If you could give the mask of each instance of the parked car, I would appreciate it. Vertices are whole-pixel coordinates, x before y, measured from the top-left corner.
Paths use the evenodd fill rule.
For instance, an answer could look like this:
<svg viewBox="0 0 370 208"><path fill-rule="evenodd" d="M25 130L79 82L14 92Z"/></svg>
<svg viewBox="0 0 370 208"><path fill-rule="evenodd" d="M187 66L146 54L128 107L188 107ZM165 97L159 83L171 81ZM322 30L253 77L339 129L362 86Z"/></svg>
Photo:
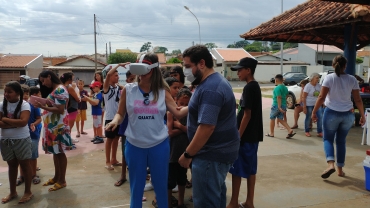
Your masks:
<svg viewBox="0 0 370 208"><path fill-rule="evenodd" d="M302 88L301 87L299 83L288 87L288 94L286 99L287 103L287 108L292 109L294 108L297 99L300 98ZM323 81L327 75L332 73L335 71L331 71L331 70L327 72L323 72L319 73L320 77L319 84L322 84ZM306 79L310 78L308 77L304 78Z"/></svg>
<svg viewBox="0 0 370 208"><path fill-rule="evenodd" d="M303 73L297 72L287 72L283 74L284 81L282 82L286 85L294 85L298 83L302 80L308 77ZM275 78L271 78L270 81L270 82L275 83Z"/></svg>

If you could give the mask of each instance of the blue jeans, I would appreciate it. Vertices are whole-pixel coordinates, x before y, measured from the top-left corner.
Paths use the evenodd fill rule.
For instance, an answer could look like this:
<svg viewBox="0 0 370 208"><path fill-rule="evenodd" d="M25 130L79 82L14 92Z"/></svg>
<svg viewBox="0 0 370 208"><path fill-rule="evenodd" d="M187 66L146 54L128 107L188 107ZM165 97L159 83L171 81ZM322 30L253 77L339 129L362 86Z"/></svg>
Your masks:
<svg viewBox="0 0 370 208"><path fill-rule="evenodd" d="M169 144L169 140L167 139L161 143L153 147L149 148L140 148L135 146L131 144L126 140L125 158L129 169L130 190L131 194L131 203L130 208L142 208L142 201L143 193L146 181L147 167L149 167L151 174L152 182L157 201L158 207L161 208L168 208L167 192L168 176L168 165L170 149Z"/></svg>
<svg viewBox="0 0 370 208"><path fill-rule="evenodd" d="M193 195L193 204L195 208L226 208L226 187L225 182L226 176L231 166L231 163L223 163L211 161L207 160L199 159L195 157L192 162L192 173Z"/></svg>
<svg viewBox="0 0 370 208"><path fill-rule="evenodd" d="M355 118L354 114L350 111L344 112L339 112L329 109L328 107L324 110L323 121L323 136L324 148L326 156L326 161L335 161L334 156L334 148L333 144L335 138L336 148L336 161L338 167L343 167L345 163L346 145L346 137L348 133L354 122Z"/></svg>
<svg viewBox="0 0 370 208"><path fill-rule="evenodd" d="M305 132L310 132L309 125L310 125L311 117L314 106L306 106L307 111L305 119ZM322 115L322 109L321 107L317 110L316 114L317 118L317 133L322 133L322 120L323 122Z"/></svg>

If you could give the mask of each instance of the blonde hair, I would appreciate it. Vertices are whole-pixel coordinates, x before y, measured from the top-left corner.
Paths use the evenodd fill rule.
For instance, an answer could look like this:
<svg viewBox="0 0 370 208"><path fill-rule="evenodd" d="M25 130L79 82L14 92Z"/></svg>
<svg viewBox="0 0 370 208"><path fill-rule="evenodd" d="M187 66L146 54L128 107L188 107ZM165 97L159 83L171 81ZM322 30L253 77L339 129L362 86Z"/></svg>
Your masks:
<svg viewBox="0 0 370 208"><path fill-rule="evenodd" d="M151 91L153 92L154 96L154 102L157 102L159 97L159 90L164 89L167 91L171 90L170 89L168 85L165 80L164 80L161 72L159 67L156 67L152 69L152 74L150 79L151 85ZM148 53L146 54L145 55L144 60L151 62L153 64L158 62L158 57L156 54L152 53Z"/></svg>

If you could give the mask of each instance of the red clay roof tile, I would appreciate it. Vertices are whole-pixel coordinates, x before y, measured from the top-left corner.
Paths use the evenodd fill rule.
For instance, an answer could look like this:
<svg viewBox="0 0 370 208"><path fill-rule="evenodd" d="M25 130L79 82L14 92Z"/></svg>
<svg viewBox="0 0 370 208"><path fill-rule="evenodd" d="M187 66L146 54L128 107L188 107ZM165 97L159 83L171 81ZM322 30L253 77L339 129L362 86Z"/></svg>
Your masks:
<svg viewBox="0 0 370 208"><path fill-rule="evenodd" d="M39 56L40 55L5 55L1 57L0 58L0 68L23 68L27 66L30 62Z"/></svg>

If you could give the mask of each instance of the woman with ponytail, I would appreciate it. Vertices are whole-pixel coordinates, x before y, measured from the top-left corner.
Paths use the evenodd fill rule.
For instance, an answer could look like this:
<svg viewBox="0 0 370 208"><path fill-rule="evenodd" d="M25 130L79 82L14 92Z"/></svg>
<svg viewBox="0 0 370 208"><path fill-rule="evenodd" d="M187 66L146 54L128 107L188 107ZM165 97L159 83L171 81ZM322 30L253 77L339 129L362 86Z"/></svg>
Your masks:
<svg viewBox="0 0 370 208"><path fill-rule="evenodd" d="M16 187L16 183L18 171L18 165L20 165L23 171L23 179L25 183L25 189L23 197L20 199L19 203L25 203L32 199L33 195L31 191L31 186L32 176L30 164L30 160L32 155L32 143L28 127L28 122L30 115L30 106L27 102L23 101L23 91L19 83L15 81L11 81L5 85L4 94L4 99L2 103L0 101L0 128L2 129L0 138L1 146L1 153L3 160L8 163L8 170L10 190L10 194L2 199L2 203L4 204L17 197Z"/></svg>
<svg viewBox="0 0 370 208"><path fill-rule="evenodd" d="M67 106L69 95L67 90L57 76L51 71L44 71L40 73L39 78L41 85L45 90L45 92L49 91L50 93L46 98L43 93L43 97L48 99L54 103L52 106L44 105L37 103L33 106L43 109L42 115L43 121L43 129L42 140L43 148L46 154L53 154L53 158L55 170L55 175L46 182L43 186L53 185L53 187L49 188L49 191L55 191L67 186L65 178L67 165L67 159L64 151L65 149L69 150L72 148L72 144L68 122L67 113Z"/></svg>
<svg viewBox="0 0 370 208"><path fill-rule="evenodd" d="M363 104L359 92L359 86L355 77L345 73L347 62L346 58L342 55L338 55L333 60L333 68L335 69L335 73L327 75L323 82L321 90L313 111L311 117L315 123L318 119L316 114L324 103L326 107L323 116L323 139L326 158L328 166L326 170L322 173L321 177L325 179L327 178L336 171L335 162L338 169L338 176L343 177L345 176L343 169L345 163L346 145L346 137L354 122L355 118L353 111L353 104L351 100L351 94L361 115L360 122L362 126L365 123L364 110ZM333 147L334 139L336 144L336 154L334 154L334 145Z"/></svg>

